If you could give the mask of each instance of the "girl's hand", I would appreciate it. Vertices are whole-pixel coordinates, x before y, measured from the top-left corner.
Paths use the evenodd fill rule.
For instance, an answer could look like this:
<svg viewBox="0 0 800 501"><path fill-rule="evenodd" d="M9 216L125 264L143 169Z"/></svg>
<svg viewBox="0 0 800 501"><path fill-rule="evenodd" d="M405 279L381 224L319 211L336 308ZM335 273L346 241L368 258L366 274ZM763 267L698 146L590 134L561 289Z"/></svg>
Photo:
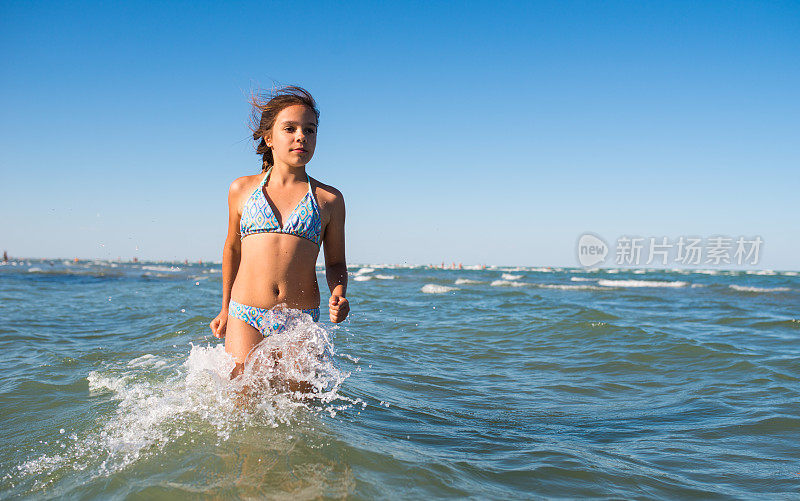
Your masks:
<svg viewBox="0 0 800 501"><path fill-rule="evenodd" d="M345 320L350 310L349 303L346 297L336 295L331 295L329 302L329 312L330 320L335 323L339 323Z"/></svg>
<svg viewBox="0 0 800 501"><path fill-rule="evenodd" d="M225 337L227 324L228 312L225 310L221 310L221 312L213 319L209 325L215 337L220 338Z"/></svg>

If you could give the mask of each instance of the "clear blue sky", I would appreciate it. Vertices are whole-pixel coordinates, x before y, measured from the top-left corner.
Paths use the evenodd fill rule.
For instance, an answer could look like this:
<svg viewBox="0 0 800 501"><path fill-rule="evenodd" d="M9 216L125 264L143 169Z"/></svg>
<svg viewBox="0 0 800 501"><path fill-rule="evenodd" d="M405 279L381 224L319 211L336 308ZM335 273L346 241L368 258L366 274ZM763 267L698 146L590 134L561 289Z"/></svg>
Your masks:
<svg viewBox="0 0 800 501"><path fill-rule="evenodd" d="M574 245L581 232L591 231L613 241L618 235L665 236L760 235L764 240L762 267L800 269L800 93L800 2L278 2L3 2L0 8L0 246L16 256L219 260L226 229L226 192L231 179L260 170L247 127L250 88L296 83L311 90L322 109L318 143L310 174L343 190L346 201L349 262L451 262L532 265L575 265Z"/></svg>

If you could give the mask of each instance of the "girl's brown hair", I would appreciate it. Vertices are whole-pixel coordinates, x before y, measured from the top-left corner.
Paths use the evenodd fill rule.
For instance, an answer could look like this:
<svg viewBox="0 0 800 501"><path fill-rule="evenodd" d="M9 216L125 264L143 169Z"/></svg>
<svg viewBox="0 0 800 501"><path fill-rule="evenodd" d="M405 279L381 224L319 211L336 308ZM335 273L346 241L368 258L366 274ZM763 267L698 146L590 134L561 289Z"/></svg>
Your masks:
<svg viewBox="0 0 800 501"><path fill-rule="evenodd" d="M277 116L283 109L293 105L303 105L313 111L318 124L319 118L319 111L313 98L308 91L298 86L286 86L268 93L254 93L250 100L252 107L250 128L253 132L253 140L259 141L256 147L256 153L262 156L262 173L274 164L272 150L267 145L265 137L269 135L275 122Z"/></svg>

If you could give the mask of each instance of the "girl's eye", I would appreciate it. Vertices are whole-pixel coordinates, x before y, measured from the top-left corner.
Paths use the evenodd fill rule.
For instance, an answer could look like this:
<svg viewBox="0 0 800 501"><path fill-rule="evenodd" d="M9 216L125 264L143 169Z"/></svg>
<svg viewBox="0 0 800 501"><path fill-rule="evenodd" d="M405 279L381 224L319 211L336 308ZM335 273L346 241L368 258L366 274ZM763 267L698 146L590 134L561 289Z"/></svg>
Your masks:
<svg viewBox="0 0 800 501"><path fill-rule="evenodd" d="M284 130L288 132L293 132L294 128L292 127L286 127Z"/></svg>

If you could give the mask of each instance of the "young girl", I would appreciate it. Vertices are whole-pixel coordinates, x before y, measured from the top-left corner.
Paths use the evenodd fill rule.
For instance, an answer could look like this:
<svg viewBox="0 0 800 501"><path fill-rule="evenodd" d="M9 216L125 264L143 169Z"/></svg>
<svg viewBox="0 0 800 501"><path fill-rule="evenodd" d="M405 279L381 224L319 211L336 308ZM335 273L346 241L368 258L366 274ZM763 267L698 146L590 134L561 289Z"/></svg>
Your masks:
<svg viewBox="0 0 800 501"><path fill-rule="evenodd" d="M270 309L279 304L304 311L318 322L320 294L314 267L323 242L327 281L331 294L328 304L330 321L342 322L350 311L346 297L347 273L345 258L345 207L342 195L337 189L309 177L305 167L314 154L319 113L312 95L302 88L291 86L280 89L267 101L258 97L253 98L253 139L258 142L257 153L263 156L262 174L240 177L231 183L228 196L229 214L228 232L223 251L223 308L209 326L217 338L226 337L225 349L237 361L231 379L241 373L246 359L252 348L267 336L281 329L270 314Z"/></svg>

